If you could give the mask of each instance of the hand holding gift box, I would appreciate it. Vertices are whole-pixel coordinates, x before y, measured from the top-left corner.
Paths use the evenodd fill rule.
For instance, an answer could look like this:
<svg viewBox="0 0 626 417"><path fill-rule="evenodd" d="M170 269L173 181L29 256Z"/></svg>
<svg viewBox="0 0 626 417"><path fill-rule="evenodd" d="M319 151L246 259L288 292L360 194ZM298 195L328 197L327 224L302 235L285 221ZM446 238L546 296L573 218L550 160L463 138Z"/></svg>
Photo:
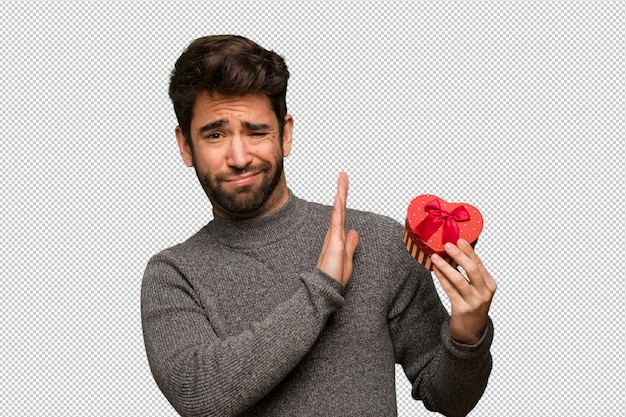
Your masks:
<svg viewBox="0 0 626 417"><path fill-rule="evenodd" d="M404 242L408 250L415 259L426 268L434 272L451 302L451 316L449 326L451 338L461 343L475 344L484 339L488 322L488 313L497 285L473 249L483 226L483 218L479 211L473 206L463 203L449 203L433 195L425 194L417 197L409 204L404 235ZM455 268L458 264L466 271L465 277Z"/></svg>
<svg viewBox="0 0 626 417"><path fill-rule="evenodd" d="M483 227L483 220L479 211L473 206L463 203L449 203L431 194L422 194L412 200L408 208L404 236L404 242L408 250L415 259L427 269L432 270L431 256L436 253L455 267L454 261L445 253L444 244L448 242L456 244L459 238L464 238L473 248Z"/></svg>

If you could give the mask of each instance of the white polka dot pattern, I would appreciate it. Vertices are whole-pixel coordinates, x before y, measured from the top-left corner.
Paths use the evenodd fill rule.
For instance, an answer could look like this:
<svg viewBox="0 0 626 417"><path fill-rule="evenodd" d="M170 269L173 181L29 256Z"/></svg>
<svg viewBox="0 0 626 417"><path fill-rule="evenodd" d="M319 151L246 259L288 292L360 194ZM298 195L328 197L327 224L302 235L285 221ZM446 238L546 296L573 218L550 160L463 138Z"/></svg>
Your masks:
<svg viewBox="0 0 626 417"><path fill-rule="evenodd" d="M451 203L429 194L423 194L416 197L409 203L406 216L405 229L403 239L407 249L415 259L427 269L432 270L431 257L435 252L449 263L456 267L456 263L446 254L444 247L445 242L456 242L459 238L463 238L474 247L483 226L483 218L479 211L471 205L466 203ZM451 232L445 232L451 228Z"/></svg>

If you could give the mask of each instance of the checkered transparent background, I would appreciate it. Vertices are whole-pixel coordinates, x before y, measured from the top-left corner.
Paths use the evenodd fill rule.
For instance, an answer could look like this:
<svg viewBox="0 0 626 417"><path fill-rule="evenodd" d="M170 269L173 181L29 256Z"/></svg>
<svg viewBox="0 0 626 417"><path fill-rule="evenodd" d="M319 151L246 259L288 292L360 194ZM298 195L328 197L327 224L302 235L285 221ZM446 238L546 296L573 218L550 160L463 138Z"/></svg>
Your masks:
<svg viewBox="0 0 626 417"><path fill-rule="evenodd" d="M625 46L622 40L624 7L620 2L531 1L502 4L494 2L289 2L260 0L255 2L27 2L2 2L2 416L62 415L175 416L152 380L144 353L139 314L140 281L147 261L153 253L187 238L210 219L210 207L192 172L181 163L173 134L176 121L167 96L168 75L176 58L193 38L210 33L238 33L284 55L292 73L287 104L296 121L293 154L285 161L289 185L298 196L330 204L338 170L347 170L351 179L350 207L380 212L402 221L408 203L416 194L433 193L451 201L467 201L482 210L486 227L476 248L499 283L491 314L495 323L494 368L488 389L472 416L614 416L626 409L623 370L625 322L622 305L626 294L624 274L625 132ZM398 370L398 415L431 415L410 397L410 388Z"/></svg>

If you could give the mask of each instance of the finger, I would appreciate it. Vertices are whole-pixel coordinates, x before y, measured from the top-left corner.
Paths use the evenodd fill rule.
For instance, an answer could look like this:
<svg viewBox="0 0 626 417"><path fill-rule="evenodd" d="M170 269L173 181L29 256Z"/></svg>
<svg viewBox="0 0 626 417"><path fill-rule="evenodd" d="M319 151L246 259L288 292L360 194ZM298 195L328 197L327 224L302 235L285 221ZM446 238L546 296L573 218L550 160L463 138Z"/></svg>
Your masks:
<svg viewBox="0 0 626 417"><path fill-rule="evenodd" d="M470 284L476 287L484 287L484 279L482 275L482 272L469 256L457 246L448 241L444 246L446 252L464 271Z"/></svg>
<svg viewBox="0 0 626 417"><path fill-rule="evenodd" d="M346 225L345 224L345 217L347 205L347 200L348 190L349 184L347 174L344 172L340 172L338 179L338 184L337 193L340 197L342 201L343 205L342 210L342 224Z"/></svg>
<svg viewBox="0 0 626 417"><path fill-rule="evenodd" d="M482 262L475 252L470 244L464 239L460 238L457 243L457 247L468 257L469 257L481 272L486 271Z"/></svg>
<svg viewBox="0 0 626 417"><path fill-rule="evenodd" d="M497 286L496 282L491 275L480 258L476 253L470 244L464 239L459 239L458 244L457 242L459 248L464 254L468 256L477 270L480 274L482 281L492 294L496 291Z"/></svg>
<svg viewBox="0 0 626 417"><path fill-rule="evenodd" d="M353 270L353 258L356 248L358 244L358 234L356 230L350 230L346 236L346 241L344 254L343 271L343 281L344 287L348 283L351 278Z"/></svg>
<svg viewBox="0 0 626 417"><path fill-rule="evenodd" d="M464 298L469 288L470 283L468 281L457 269L453 267L445 260L440 256L436 254L431 255L431 259L433 266L433 270L436 268L441 276L441 277L446 279L450 284L454 286L455 290Z"/></svg>
<svg viewBox="0 0 626 417"><path fill-rule="evenodd" d="M344 172L340 172L340 173L337 180L337 184L338 188L337 189L338 193L342 198L343 201L347 200L347 196L349 184L348 178L346 173Z"/></svg>
<svg viewBox="0 0 626 417"><path fill-rule="evenodd" d="M333 209L331 214L330 227L328 232L331 240L335 239L336 240L343 241L344 229L344 213L343 204L341 199L339 195L336 195L334 201Z"/></svg>
<svg viewBox="0 0 626 417"><path fill-rule="evenodd" d="M458 290L450 281L447 277L437 266L433 266L433 271L440 284L442 288L449 298L451 303L455 305L462 300L462 296Z"/></svg>
<svg viewBox="0 0 626 417"><path fill-rule="evenodd" d="M468 242L461 238L457 243L457 248L465 257L464 264L459 263L464 269L473 285L478 289L487 288L492 292L495 291L496 286L495 282L476 253Z"/></svg>
<svg viewBox="0 0 626 417"><path fill-rule="evenodd" d="M472 247L468 242L461 238L459 240L457 245L461 251L462 251L477 265L477 269L480 270L485 280L486 284L491 284L495 285L495 281L490 274L482 261L478 256Z"/></svg>

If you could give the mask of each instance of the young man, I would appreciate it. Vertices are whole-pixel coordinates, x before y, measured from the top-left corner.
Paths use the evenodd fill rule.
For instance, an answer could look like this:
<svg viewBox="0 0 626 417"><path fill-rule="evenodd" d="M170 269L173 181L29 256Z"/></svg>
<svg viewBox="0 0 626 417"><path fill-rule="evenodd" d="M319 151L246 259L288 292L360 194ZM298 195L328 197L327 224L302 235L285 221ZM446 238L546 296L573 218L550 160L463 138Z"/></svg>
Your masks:
<svg viewBox="0 0 626 417"><path fill-rule="evenodd" d="M402 242L403 225L386 217L345 208L349 184L345 172L339 175L333 207L302 201L288 190L282 160L291 152L293 120L285 105L288 71L282 57L238 36L215 36L196 39L178 59L171 78L170 93L179 123L175 133L184 162L194 170L213 207L214 219L187 241L159 253L149 261L142 285L142 320L147 355L156 383L177 411L184 416L396 416L395 363L401 364L413 386L412 394L428 408L453 417L468 414L482 395L491 369L490 346L494 330L487 315L496 285L470 246L461 240L446 251L467 272L468 280L441 259L434 258L435 273L451 301L453 314L449 317L436 292L430 274L409 255Z"/></svg>

